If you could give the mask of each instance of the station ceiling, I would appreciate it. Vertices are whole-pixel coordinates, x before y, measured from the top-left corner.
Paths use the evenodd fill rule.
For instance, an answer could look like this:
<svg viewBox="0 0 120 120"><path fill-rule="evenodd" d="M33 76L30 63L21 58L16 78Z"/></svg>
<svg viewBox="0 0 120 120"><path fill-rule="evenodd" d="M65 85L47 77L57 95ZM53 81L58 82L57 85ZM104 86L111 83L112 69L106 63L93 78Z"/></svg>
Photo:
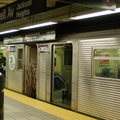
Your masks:
<svg viewBox="0 0 120 120"><path fill-rule="evenodd" d="M0 0L0 8L12 3L16 1L19 1L17 0ZM59 0L51 0L51 3L53 1L57 1L60 2L58 1L62 2ZM116 4L118 2L120 2L120 0L116 0ZM46 0L49 1L50 1L50 0ZM63 1L64 1L65 0L63 0ZM68 1L69 1L70 0L68 0Z"/></svg>
<svg viewBox="0 0 120 120"><path fill-rule="evenodd" d="M71 21L73 21L69 18L72 17L85 14L99 11L103 11L103 9L98 8L94 8L79 4L67 4L69 5L60 8L51 10L49 12L49 10L43 13L38 14L31 16L26 17L21 19L16 20L4 23L5 24L0 24L0 32L3 31L5 31L9 29L7 28L12 29L17 29L22 27L32 25L30 24L35 24L47 22L48 20L50 21L54 21L60 23L62 23ZM7 5L16 1L20 1L18 0L0 0L0 8L1 8ZM117 9L119 7L120 9L120 0L116 0L116 5ZM58 3L62 3L62 4L65 2L61 2L57 0L50 0L52 1L56 1Z"/></svg>

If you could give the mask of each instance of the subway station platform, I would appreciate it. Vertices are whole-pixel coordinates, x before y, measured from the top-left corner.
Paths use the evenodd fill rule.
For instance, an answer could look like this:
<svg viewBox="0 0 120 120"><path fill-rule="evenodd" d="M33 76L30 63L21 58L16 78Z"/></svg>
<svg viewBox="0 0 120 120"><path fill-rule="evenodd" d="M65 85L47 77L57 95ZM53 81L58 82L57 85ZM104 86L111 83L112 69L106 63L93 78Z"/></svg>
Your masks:
<svg viewBox="0 0 120 120"><path fill-rule="evenodd" d="M4 120L96 120L96 119L80 114L63 108L43 102L42 101L31 98L18 93L5 89L4 92Z"/></svg>

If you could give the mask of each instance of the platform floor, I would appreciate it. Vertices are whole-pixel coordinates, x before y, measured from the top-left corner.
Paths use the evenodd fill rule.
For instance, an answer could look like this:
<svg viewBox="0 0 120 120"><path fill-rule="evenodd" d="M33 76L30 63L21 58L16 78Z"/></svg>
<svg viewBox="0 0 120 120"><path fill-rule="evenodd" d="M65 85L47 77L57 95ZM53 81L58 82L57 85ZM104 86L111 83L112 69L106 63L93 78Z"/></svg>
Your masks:
<svg viewBox="0 0 120 120"><path fill-rule="evenodd" d="M48 104L50 103L42 102L42 101L31 98L18 93L5 89L4 92L4 120L97 120L95 119L81 114L62 108L54 105Z"/></svg>

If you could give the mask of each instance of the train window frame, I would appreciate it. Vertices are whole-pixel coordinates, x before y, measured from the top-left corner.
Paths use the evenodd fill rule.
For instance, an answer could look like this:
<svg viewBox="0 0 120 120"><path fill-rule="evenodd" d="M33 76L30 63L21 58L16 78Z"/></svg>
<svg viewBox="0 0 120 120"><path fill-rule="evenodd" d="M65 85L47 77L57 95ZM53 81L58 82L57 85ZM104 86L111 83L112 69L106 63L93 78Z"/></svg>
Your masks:
<svg viewBox="0 0 120 120"><path fill-rule="evenodd" d="M63 59L63 65L66 66L71 66L72 65L72 60L70 63L71 63L70 65L69 62L67 61L65 61L65 55L66 57L65 53L66 54L65 52L67 51L71 52L71 61L72 59L72 50L70 49L66 49L62 52L64 52L63 54L64 56L63 57L64 61ZM67 52L67 54L68 54L68 53ZM67 63L67 64L66 65L66 63Z"/></svg>
<svg viewBox="0 0 120 120"><path fill-rule="evenodd" d="M113 50L118 49L116 50L120 49L120 47L119 46L115 46L107 47L109 46L105 46L103 47L93 47L92 50L92 76L93 78L108 79L120 79L120 76L118 76L118 74L120 75L119 71L118 68L120 68L120 62L119 64L120 60L120 56L116 57L112 56L112 57L108 55L106 56L95 56L95 51L98 50ZM96 74L97 65L96 67L95 63L96 65L95 60L100 60L99 63L99 65L101 60L105 60L109 63L110 62L111 64L111 61L118 63L117 64L115 67L117 68L115 74L117 75L113 75L111 76L116 76L118 77L111 77L109 74L109 77L96 75L97 73ZM103 73L103 71L110 71L111 69L112 68L108 68L111 66L107 67L104 65L105 69L103 70L102 71L102 75ZM113 67L115 66L110 65ZM119 52L118 50L117 52ZM104 63L104 61L102 62ZM105 64L107 64L106 62Z"/></svg>
<svg viewBox="0 0 120 120"><path fill-rule="evenodd" d="M18 53L17 60L17 68L18 70L22 70L23 69L23 48L19 47L21 48L18 48L17 55ZM20 55L19 52L21 52L22 49L22 57L20 56L18 55ZM22 67L20 67L20 63L22 63Z"/></svg>

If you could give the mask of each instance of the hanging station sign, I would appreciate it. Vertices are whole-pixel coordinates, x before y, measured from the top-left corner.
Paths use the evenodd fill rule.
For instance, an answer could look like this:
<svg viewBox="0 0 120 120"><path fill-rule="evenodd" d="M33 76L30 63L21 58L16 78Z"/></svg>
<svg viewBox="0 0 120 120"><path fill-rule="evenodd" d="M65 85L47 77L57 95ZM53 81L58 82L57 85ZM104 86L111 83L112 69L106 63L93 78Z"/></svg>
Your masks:
<svg viewBox="0 0 120 120"><path fill-rule="evenodd" d="M21 35L12 37L4 38L4 44L9 45L9 44L20 43L32 42L47 41L51 41L56 39L56 34L55 30L50 30L48 31L40 32L30 33L32 34L29 33L22 36Z"/></svg>
<svg viewBox="0 0 120 120"><path fill-rule="evenodd" d="M24 38L24 42L28 42L41 41L46 41L55 40L56 36L54 29L53 31L52 31L38 32L30 34L26 34Z"/></svg>
<svg viewBox="0 0 120 120"><path fill-rule="evenodd" d="M13 3L1 8L0 11L0 23L2 23L18 19L26 17L32 15L43 12L45 11L45 7L46 5L45 0L20 0L18 1L17 1Z"/></svg>
<svg viewBox="0 0 120 120"><path fill-rule="evenodd" d="M58 1L62 1L69 2L82 4L88 6L96 8L101 8L105 9L114 10L116 7L116 1L114 0L60 0ZM54 0L56 1L58 0L56 0Z"/></svg>
<svg viewBox="0 0 120 120"><path fill-rule="evenodd" d="M16 36L12 37L4 38L4 44L8 44L19 43L23 43L23 37L21 36Z"/></svg>

